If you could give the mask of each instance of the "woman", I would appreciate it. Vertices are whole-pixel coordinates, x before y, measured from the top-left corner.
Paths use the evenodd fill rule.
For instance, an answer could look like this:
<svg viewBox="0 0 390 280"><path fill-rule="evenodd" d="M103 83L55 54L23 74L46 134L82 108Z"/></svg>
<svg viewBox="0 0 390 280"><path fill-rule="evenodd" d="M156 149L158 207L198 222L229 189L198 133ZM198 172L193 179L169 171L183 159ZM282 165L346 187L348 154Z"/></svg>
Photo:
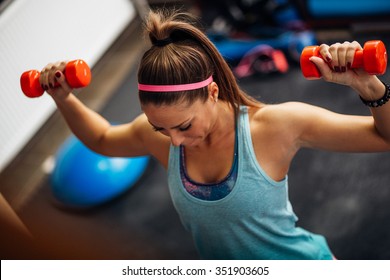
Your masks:
<svg viewBox="0 0 390 280"><path fill-rule="evenodd" d="M202 32L195 27L191 17L183 13L150 12L146 25L146 31L152 43L151 47L142 58L138 73L140 103L144 113L130 123L113 127L99 115L84 106L73 94L62 73L66 62L47 65L42 71L40 81L42 85L52 97L74 134L95 152L111 156L128 156L153 155L167 170L171 197L185 228L192 233L196 246L202 258L227 259L333 259L332 254L323 237L297 227L295 223L297 219L288 200L287 175L291 161L300 148L306 147L333 151L356 152L371 152L386 151L390 149L390 103L385 105L390 96L390 90L375 76L369 75L363 71L350 69L355 51L362 48L357 42L320 46L323 59L316 57L311 58L327 81L352 87L367 105L375 105L371 101L382 99L382 106L371 109L372 116L350 116L337 114L315 106L294 102L272 105L263 104L245 94L238 86L230 69L214 46ZM52 86L59 82L58 89Z"/></svg>

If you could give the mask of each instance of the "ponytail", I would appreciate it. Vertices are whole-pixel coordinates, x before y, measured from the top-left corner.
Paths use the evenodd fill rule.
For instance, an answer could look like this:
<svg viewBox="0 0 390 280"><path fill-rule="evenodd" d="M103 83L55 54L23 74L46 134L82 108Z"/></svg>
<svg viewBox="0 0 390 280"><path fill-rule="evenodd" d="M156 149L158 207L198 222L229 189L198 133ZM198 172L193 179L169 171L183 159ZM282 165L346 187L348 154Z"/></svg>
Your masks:
<svg viewBox="0 0 390 280"><path fill-rule="evenodd" d="M151 11L148 16L145 25L145 31L153 45L142 57L138 73L138 82L142 84L159 85L168 85L194 83L206 80L211 74L219 89L219 99L228 102L234 109L237 114L240 105L252 106L259 107L261 103L249 96L240 89L230 68L214 45L200 29L196 27L198 22L189 14L181 12ZM180 92L155 92L139 91L139 95L141 104L153 103L155 105L170 105L180 101L192 102L198 99L206 101L208 97L207 87L195 90Z"/></svg>

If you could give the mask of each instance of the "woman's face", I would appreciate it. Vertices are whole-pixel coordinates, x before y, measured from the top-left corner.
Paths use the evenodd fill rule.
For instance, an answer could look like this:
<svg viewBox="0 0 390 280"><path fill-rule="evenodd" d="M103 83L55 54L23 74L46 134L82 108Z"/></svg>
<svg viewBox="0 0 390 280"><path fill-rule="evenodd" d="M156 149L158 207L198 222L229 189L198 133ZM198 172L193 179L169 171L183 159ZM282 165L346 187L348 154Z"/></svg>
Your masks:
<svg viewBox="0 0 390 280"><path fill-rule="evenodd" d="M194 147L199 145L206 139L210 132L215 119L216 109L216 103L210 97L205 103L199 100L194 103L189 105L185 102L179 104L171 105L156 106L151 104L147 105L142 108L154 130L171 138L171 143L175 146L183 145L190 147Z"/></svg>

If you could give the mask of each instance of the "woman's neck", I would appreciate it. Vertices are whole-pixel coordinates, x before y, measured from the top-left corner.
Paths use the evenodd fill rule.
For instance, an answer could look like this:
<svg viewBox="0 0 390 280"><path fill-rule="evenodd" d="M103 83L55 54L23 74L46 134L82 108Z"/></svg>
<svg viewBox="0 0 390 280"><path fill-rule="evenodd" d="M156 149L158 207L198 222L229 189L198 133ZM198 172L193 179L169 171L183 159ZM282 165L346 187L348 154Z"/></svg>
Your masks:
<svg viewBox="0 0 390 280"><path fill-rule="evenodd" d="M229 139L234 139L235 123L236 121L234 108L228 103L219 101L217 105L217 111L215 115L214 122L210 128L210 132L205 141L205 145L211 147L215 145L219 145L223 143Z"/></svg>

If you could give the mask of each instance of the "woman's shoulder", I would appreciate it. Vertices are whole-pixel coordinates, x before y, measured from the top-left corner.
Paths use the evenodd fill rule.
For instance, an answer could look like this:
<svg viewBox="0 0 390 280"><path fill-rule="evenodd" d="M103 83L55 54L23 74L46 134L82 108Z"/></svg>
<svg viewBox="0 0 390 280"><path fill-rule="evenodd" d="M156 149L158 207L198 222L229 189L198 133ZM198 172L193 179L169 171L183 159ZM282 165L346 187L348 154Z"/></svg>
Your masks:
<svg viewBox="0 0 390 280"><path fill-rule="evenodd" d="M263 134L275 137L283 138L287 140L298 139L304 130L305 131L318 117L318 107L300 102L285 102L285 103L265 105L259 108L250 107L248 111L249 121L252 135L256 137Z"/></svg>
<svg viewBox="0 0 390 280"><path fill-rule="evenodd" d="M250 122L255 124L258 123L263 123L265 124L270 122L272 123L276 122L289 123L298 119L305 115L305 111L306 112L313 109L313 106L300 102L284 102L286 103L270 104L265 104L260 107L248 107L248 113Z"/></svg>

